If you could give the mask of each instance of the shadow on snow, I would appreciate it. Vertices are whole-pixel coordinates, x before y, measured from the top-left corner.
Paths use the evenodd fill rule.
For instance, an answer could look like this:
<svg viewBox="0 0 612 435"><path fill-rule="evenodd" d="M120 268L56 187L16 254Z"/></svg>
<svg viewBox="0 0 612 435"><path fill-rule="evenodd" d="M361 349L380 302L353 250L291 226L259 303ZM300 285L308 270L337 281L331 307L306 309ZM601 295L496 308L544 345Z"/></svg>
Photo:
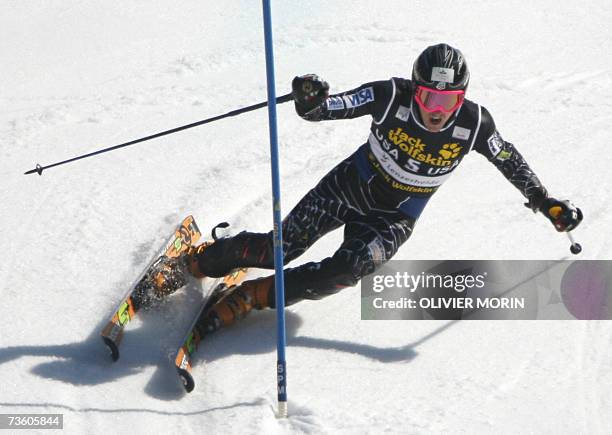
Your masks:
<svg viewBox="0 0 612 435"><path fill-rule="evenodd" d="M30 372L42 377L72 384L76 386L88 386L114 382L126 377L138 374L150 367L156 367L155 372L145 387L145 392L152 397L162 400L178 400L186 394L178 378L173 362L176 350L194 315L181 314L200 305L201 297L195 285L189 285L186 289L172 296L172 300L139 314L138 325L131 325L127 328L121 347L121 358L113 363L98 333L106 322L106 317L84 341L58 345L43 345L13 346L0 349L0 365L25 356L43 357L52 359L34 366ZM194 358L195 369L202 363L220 360L233 355L252 355L272 353L276 350L276 314L273 309L255 312L234 327L220 331L204 339ZM297 335L303 319L291 311L286 311L287 346L311 348L344 352L383 362L409 361L416 357L415 347L442 332L456 322L448 322L417 341L398 347L388 348L353 342ZM110 410L89 408L77 410L85 412L114 412ZM12 404L21 406L65 406L48 404ZM252 406L260 403L238 403L232 406ZM7 403L0 403L3 407L12 405ZM138 408L131 411L146 411Z"/></svg>

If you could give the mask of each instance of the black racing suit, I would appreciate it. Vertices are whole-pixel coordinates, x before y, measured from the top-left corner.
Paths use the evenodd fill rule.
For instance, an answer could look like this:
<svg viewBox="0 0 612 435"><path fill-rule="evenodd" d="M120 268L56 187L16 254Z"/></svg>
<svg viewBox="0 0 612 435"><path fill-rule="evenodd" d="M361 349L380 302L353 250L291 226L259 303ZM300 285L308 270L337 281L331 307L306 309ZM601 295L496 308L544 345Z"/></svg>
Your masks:
<svg viewBox="0 0 612 435"><path fill-rule="evenodd" d="M296 105L297 114L310 121L347 119L370 115L372 122L368 140L349 157L332 169L313 189L308 192L283 221L283 247L286 263L298 257L323 235L344 225L344 241L333 255L319 262L313 262L285 270L285 298L287 306L302 299L317 299L357 283L362 277L373 272L382 264L390 259L410 236L418 218L430 198L449 177L469 152L475 150L491 161L528 200L535 210L546 196L546 190L515 147L502 139L489 112L482 106L466 100L441 131L434 133L424 128L413 99L410 80L394 78L390 80L368 83L348 92L329 96L321 106L307 112ZM274 268L272 234L243 232L233 237L220 240L204 251L198 260L201 271L207 276L221 276L236 267ZM270 306L274 306L274 292L270 292Z"/></svg>

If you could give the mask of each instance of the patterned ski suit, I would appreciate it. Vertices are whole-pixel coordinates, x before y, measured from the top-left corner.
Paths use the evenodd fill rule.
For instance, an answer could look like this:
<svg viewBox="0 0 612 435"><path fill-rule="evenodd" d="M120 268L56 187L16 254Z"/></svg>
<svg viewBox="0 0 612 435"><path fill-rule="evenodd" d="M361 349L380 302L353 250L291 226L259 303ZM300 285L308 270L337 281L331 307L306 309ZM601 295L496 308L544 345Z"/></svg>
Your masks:
<svg viewBox="0 0 612 435"><path fill-rule="evenodd" d="M418 218L430 198L449 177L469 152L474 150L483 155L526 197L534 209L546 195L546 190L515 147L502 139L489 112L481 106L467 99L440 132L430 132L423 125L413 100L410 80L394 78L386 81L371 82L344 93L329 96L321 106L306 113L296 104L297 114L310 121L345 120L370 114L372 121L369 137L354 153L331 170L313 189L308 192L283 221L283 245L286 264L295 259L326 233L344 225L344 241L333 255L318 262L313 262L285 270L285 297L287 305L303 299L318 299L348 286L355 286L362 277L373 272L392 257L411 234ZM200 269L208 276L219 276L236 267L273 268L273 251L272 234L242 232L234 237L218 241L205 251L199 262ZM272 291L270 305L275 306Z"/></svg>

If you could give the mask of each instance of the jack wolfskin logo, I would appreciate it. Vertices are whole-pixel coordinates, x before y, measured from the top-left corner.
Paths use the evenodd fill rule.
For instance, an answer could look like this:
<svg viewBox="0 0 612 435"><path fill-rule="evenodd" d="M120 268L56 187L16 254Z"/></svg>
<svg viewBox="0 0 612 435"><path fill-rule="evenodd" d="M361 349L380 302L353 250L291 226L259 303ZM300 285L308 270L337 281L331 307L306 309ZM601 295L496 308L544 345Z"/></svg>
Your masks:
<svg viewBox="0 0 612 435"><path fill-rule="evenodd" d="M459 144L455 143L447 143L449 144L444 144L439 152L439 153L443 158L448 160L449 159L456 158L459 154L462 148Z"/></svg>
<svg viewBox="0 0 612 435"><path fill-rule="evenodd" d="M452 143L444 144L442 149L438 152L438 156L427 151L427 146L420 138L411 136L404 131L401 127L388 131L388 139L382 140L382 146L397 162L401 150L417 162L422 162L428 165L443 167L451 167L456 159L459 155L462 148L458 143ZM393 145L397 146L394 149Z"/></svg>

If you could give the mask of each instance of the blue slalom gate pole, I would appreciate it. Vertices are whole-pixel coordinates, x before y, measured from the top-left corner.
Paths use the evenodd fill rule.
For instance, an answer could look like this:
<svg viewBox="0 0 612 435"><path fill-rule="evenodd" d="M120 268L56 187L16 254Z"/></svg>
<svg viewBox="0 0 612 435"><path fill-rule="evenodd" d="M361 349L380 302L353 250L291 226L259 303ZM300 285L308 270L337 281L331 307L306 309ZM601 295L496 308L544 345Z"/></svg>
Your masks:
<svg viewBox="0 0 612 435"><path fill-rule="evenodd" d="M285 305L284 289L282 231L281 210L281 204L278 143L275 82L271 9L269 0L262 0L263 6L267 83L269 130L270 144L273 202L273 208L275 281L277 320L277 382L278 404L278 416L284 418L288 416L286 382L286 363L285 350L286 346L285 315L284 309Z"/></svg>

